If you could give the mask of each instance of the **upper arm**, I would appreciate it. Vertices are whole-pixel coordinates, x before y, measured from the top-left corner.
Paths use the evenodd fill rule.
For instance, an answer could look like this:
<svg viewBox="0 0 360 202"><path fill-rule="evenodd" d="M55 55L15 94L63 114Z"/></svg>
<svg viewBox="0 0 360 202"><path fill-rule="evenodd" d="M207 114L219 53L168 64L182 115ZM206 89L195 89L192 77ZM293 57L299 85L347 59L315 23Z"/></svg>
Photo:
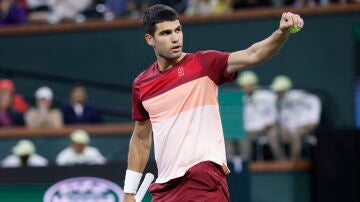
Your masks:
<svg viewBox="0 0 360 202"><path fill-rule="evenodd" d="M273 56L276 52L280 50L280 49L286 41L290 33L277 30L270 36L263 40L259 42L255 43L248 48L247 49L231 53L229 57L227 69L228 73L233 73L243 68L248 67L255 66L263 62Z"/></svg>
<svg viewBox="0 0 360 202"><path fill-rule="evenodd" d="M227 71L230 75L231 74L243 68L244 68L256 65L255 55L249 47L248 49L233 52L229 55L228 62Z"/></svg>
<svg viewBox="0 0 360 202"><path fill-rule="evenodd" d="M196 56L199 61L206 76L208 76L216 85L220 85L227 82L232 82L236 76L236 74L229 74L227 73L227 69L229 58L230 53L226 52L221 52L213 50L208 50L206 51L200 51L196 53Z"/></svg>
<svg viewBox="0 0 360 202"><path fill-rule="evenodd" d="M134 132L133 131L133 136L135 136L135 138L143 139L147 139L151 137L152 129L151 123L149 119L148 119L144 121L135 121Z"/></svg>

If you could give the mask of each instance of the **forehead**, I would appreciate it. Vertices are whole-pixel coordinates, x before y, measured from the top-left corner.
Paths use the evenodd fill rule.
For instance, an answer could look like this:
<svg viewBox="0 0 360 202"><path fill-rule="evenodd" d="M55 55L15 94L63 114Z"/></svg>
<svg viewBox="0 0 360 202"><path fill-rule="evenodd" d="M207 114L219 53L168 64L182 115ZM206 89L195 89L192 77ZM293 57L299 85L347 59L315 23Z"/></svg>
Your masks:
<svg viewBox="0 0 360 202"><path fill-rule="evenodd" d="M179 20L175 20L173 21L166 21L158 23L155 25L156 31L156 32L160 32L164 30L170 30L175 29L180 26L182 25L180 24Z"/></svg>
<svg viewBox="0 0 360 202"><path fill-rule="evenodd" d="M72 92L85 91L85 88L81 86L77 86L79 87L74 87L72 90Z"/></svg>

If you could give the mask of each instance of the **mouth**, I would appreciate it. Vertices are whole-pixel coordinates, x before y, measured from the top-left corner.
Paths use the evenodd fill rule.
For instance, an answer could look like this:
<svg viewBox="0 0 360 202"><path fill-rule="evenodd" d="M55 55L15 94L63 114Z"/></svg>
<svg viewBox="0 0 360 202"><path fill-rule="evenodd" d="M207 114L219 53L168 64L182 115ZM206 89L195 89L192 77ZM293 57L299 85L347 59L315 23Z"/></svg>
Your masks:
<svg viewBox="0 0 360 202"><path fill-rule="evenodd" d="M173 50L175 52L179 52L181 50L181 46L179 44L178 46L174 46L170 49Z"/></svg>

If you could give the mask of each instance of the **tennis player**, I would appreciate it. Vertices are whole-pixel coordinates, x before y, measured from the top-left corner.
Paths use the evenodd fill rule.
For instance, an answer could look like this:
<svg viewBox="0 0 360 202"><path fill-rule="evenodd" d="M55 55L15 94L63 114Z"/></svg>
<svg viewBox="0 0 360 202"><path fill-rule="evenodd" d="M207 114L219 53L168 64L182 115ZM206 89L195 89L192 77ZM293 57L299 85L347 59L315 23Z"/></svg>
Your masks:
<svg viewBox="0 0 360 202"><path fill-rule="evenodd" d="M156 163L158 168L158 176L155 182L149 187L153 202L176 202L199 201L224 202L229 201L229 195L226 176L229 172L226 162L224 139L217 98L218 86L224 83L233 81L238 70L257 65L273 56L284 44L290 35L286 28L293 27L303 27L304 23L301 16L287 12L282 14L279 27L272 35L246 49L231 53L208 50L191 53L183 53L183 33L178 14L172 8L162 5L154 5L147 10L142 19L143 26L145 30L145 40L154 50L157 60L134 80L132 98L132 117L135 122L135 127L130 142L128 158L128 168L126 172L124 190L125 194L125 202L133 202L144 169L147 163L153 137Z"/></svg>

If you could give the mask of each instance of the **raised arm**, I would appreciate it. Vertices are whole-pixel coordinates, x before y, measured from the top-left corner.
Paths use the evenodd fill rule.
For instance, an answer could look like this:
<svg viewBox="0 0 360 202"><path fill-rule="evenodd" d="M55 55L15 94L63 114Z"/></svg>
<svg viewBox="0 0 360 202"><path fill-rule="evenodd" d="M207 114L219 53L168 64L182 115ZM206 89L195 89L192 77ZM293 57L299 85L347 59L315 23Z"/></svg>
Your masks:
<svg viewBox="0 0 360 202"><path fill-rule="evenodd" d="M150 120L142 121L143 122L136 121L134 130L130 141L128 157L128 166L125 181L124 192L125 190L125 201L134 201L134 195L139 183L139 178L143 172L148 160L150 152L152 140L152 128Z"/></svg>
<svg viewBox="0 0 360 202"><path fill-rule="evenodd" d="M299 15L288 12L287 13L283 13L280 22L279 29L275 31L272 35L265 39L261 41L254 44L247 49L231 53L229 57L228 62L227 72L230 74L235 72L243 68L248 67L255 66L261 63L270 58L278 51L279 51L284 44L287 40L290 34L287 29L291 27L303 27L304 23L303 19Z"/></svg>

